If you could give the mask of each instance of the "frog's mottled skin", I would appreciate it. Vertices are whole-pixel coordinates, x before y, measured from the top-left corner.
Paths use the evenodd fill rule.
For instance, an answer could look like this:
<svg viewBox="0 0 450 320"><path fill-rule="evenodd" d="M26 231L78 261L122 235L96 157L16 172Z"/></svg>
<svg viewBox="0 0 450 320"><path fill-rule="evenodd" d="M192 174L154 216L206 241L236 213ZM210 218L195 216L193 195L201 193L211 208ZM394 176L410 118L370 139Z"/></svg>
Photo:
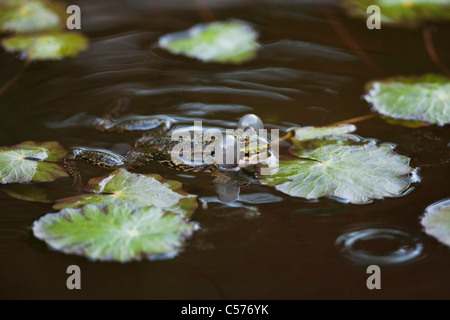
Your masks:
<svg viewBox="0 0 450 320"><path fill-rule="evenodd" d="M187 142L180 138L177 140L171 140L171 131L170 131L163 135L152 132L146 134L135 142L134 150L139 153L148 155L153 159L166 166L178 170L191 172L210 171L214 163L206 163L202 161L202 157L203 151L211 142L202 141L202 135L194 134L191 141ZM183 162L175 163L173 160L176 156L172 154L172 151L177 145L184 144L185 147L191 149L191 155L192 162L184 163ZM194 159L198 159L199 162L196 166L193 162ZM202 151L196 152L197 148Z"/></svg>
<svg viewBox="0 0 450 320"><path fill-rule="evenodd" d="M153 161L157 161L163 165L170 167L177 170L196 172L209 172L216 167L214 162L204 162L202 154L207 146L213 142L202 140L202 134L194 133L190 141L186 142L181 136L178 140L171 140L172 132L170 129L171 125L167 119L162 119L156 118L136 120L137 119L116 122L107 117L105 117L97 122L96 128L102 131L115 132L133 131L140 127L153 128L136 141L133 149L124 156L106 150L85 148L74 148L67 154L64 160L65 166L68 171L74 178L74 186L80 189L82 184L80 173L76 165L76 160L82 160L94 165L110 169L124 168L131 169L136 169L144 166ZM254 130L237 133L235 136L244 155L244 161L258 155L262 150L249 147L249 141L254 141L259 138ZM197 159L198 162L186 161L174 161L177 157L172 154L173 148L181 143L184 143L187 148L191 150L190 155L192 160ZM268 143L262 143L263 148L265 152L268 147Z"/></svg>

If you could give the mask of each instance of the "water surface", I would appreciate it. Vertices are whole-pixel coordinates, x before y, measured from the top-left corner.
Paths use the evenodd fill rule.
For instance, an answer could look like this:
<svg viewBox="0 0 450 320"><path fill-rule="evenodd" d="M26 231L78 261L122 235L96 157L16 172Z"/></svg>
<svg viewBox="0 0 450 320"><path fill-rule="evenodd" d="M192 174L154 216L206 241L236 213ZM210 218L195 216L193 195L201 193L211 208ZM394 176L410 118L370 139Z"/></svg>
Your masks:
<svg viewBox="0 0 450 320"><path fill-rule="evenodd" d="M108 111L122 98L130 99L129 113L139 115L166 115L177 119L180 124L192 125L194 120L203 120L206 126L233 127L244 113L257 113L269 126L283 129L300 125L323 125L370 113L369 106L361 98L366 80L398 74L410 75L439 71L427 55L420 31L385 28L369 31L364 22L348 19L329 2L330 8L348 32L371 58L377 67L371 67L338 36L317 4L309 1L233 1L225 7L222 2L201 9L192 1L120 1L79 1L72 2L82 7L82 31L92 40L89 50L75 58L56 62L33 63L14 86L0 98L0 145L11 145L27 140L58 140L64 147L80 146L102 148L125 154L139 134L101 134L91 127L92 120ZM207 210L200 206L192 218L202 225L182 254L172 260L123 264L91 262L84 258L54 252L32 236L30 228L33 221L52 210L51 205L25 202L11 198L0 191L0 298L24 298L227 299L430 298L450 298L450 250L423 233L418 220L428 205L449 196L449 129L444 127L413 129L392 125L376 118L358 124L357 134L396 144L398 152L412 158L412 166L420 166L421 182L414 185L414 190L402 197L375 201L367 205L347 205L328 199L313 201L289 197L268 187L253 185L241 189L241 200L231 208L216 202L214 186L208 174L184 174L153 164L138 171L159 174L182 182L187 192L197 194L209 201ZM262 47L256 59L241 66L206 64L164 52L155 46L160 35L185 29L212 18L219 20L233 18L249 22L259 31ZM368 230L373 237L354 242L351 250L377 256L414 251L419 244L420 252L407 261L382 265L382 290L368 290L366 268L374 260L352 259L336 240L351 233L360 235ZM438 25L433 35L437 51L445 64L450 65L449 25ZM22 63L16 56L0 51L0 73L2 83L15 75ZM66 288L66 267L73 264L80 266L82 273L82 290L71 291ZM47 186L56 199L73 193L68 177ZM107 170L81 164L83 180L105 174ZM255 206L261 214L255 218L246 214L245 206ZM392 231L377 238L377 229Z"/></svg>

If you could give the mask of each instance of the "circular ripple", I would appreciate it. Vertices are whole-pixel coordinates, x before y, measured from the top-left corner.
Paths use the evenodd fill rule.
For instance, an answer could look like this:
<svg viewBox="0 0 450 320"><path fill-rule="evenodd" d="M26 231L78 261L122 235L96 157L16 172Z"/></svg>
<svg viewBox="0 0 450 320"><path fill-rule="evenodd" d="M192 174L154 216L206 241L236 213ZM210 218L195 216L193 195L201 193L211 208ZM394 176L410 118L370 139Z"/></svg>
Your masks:
<svg viewBox="0 0 450 320"><path fill-rule="evenodd" d="M396 264L410 262L419 258L422 254L424 246L418 238L407 232L395 229L385 228L368 228L344 233L336 239L336 245L340 248L343 255L353 261L364 264L374 264L381 265Z"/></svg>

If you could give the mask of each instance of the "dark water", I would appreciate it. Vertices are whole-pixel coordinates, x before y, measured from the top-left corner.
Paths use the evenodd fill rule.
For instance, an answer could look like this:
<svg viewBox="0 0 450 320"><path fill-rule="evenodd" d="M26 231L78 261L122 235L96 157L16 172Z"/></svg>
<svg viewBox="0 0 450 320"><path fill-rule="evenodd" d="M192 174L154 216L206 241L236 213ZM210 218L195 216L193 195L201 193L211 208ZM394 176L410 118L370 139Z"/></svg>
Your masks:
<svg viewBox="0 0 450 320"><path fill-rule="evenodd" d="M90 121L111 109L120 98L130 98L130 114L173 116L183 124L192 124L193 120L203 120L206 125L233 127L240 116L250 112L258 114L266 123L282 129L297 125L323 125L369 113L369 107L361 98L365 82L374 78L400 74L408 75L439 71L426 52L420 31L385 28L371 31L365 27L365 21L349 20L331 2L327 5L360 47L364 49L377 67L371 67L339 37L323 13L324 8L313 2L245 1L230 1L228 6L217 5L201 9L191 1L72 1L82 8L82 30L91 40L90 50L75 58L56 62L33 63L14 86L0 98L0 145L11 145L27 140L57 140L66 147L76 146L97 147L125 153L139 134L101 134L89 126ZM259 217L249 218L243 207L225 207L211 201L208 211L199 207L193 217L202 227L190 241L184 253L173 260L122 264L91 262L81 257L65 255L48 250L45 244L35 239L30 232L31 223L46 213L54 211L50 205L25 202L0 194L0 298L40 298L211 299L408 298L450 298L450 250L422 232L419 219L428 205L449 196L449 129L441 127L411 129L389 124L376 118L358 124L358 135L396 144L398 152L412 158L412 166L420 166L421 181L404 197L376 201L368 205L346 205L327 199L312 201L288 197L267 187L253 185L242 189L241 197L243 205L255 205L261 213ZM219 19L237 18L252 24L259 31L262 47L257 59L242 66L228 66L202 63L169 54L155 47L158 37L169 32L183 30L212 18ZM214 200L214 186L207 174L187 176L153 164L138 172L159 173L166 178L182 181L185 191ZM439 25L432 31L436 49L445 64L450 65L449 25ZM13 76L23 63L17 57L0 51L0 71L2 83ZM366 266L378 262L381 254L384 258L381 268L381 290L368 290L366 286ZM80 266L82 273L82 290L71 291L66 288L66 267L72 264ZM55 199L73 194L68 177L46 186ZM84 179L106 174L107 170L81 164Z"/></svg>

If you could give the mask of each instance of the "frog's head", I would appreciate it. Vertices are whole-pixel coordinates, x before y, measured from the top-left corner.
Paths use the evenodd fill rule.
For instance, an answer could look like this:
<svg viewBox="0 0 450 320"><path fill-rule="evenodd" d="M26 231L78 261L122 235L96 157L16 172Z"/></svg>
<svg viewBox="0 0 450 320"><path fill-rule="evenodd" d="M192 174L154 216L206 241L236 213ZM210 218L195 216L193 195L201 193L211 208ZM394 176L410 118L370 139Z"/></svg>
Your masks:
<svg viewBox="0 0 450 320"><path fill-rule="evenodd" d="M260 117L254 114L246 114L239 119L238 126L237 138L240 152L241 152L241 165L250 164L256 164L267 157L267 153L269 150L269 142L267 138L267 133L264 129L264 124Z"/></svg>
<svg viewBox="0 0 450 320"><path fill-rule="evenodd" d="M221 168L234 170L237 168L242 168L258 164L265 160L269 155L270 151L270 147L268 139L262 135L258 135L253 128L247 128L246 130L238 129L234 131L234 134L226 134L219 143L215 156L222 161L216 162ZM220 154L217 150L221 150Z"/></svg>
<svg viewBox="0 0 450 320"><path fill-rule="evenodd" d="M238 144L238 148L240 152L240 166L244 166L249 165L256 164L267 157L267 153L269 150L270 145L268 140L266 136L262 134L262 130L258 133L254 128L250 127L243 130L238 128L235 132L235 136L237 140Z"/></svg>
<svg viewBox="0 0 450 320"><path fill-rule="evenodd" d="M234 169L237 167L245 167L258 164L265 160L270 152L270 146L264 126L262 120L257 116L253 114L247 114L240 118L237 129L231 134L225 135L223 140L219 144L218 148L223 151L221 153L223 159L227 158L227 160L217 164L222 168ZM233 155L233 159L229 159L226 155Z"/></svg>

